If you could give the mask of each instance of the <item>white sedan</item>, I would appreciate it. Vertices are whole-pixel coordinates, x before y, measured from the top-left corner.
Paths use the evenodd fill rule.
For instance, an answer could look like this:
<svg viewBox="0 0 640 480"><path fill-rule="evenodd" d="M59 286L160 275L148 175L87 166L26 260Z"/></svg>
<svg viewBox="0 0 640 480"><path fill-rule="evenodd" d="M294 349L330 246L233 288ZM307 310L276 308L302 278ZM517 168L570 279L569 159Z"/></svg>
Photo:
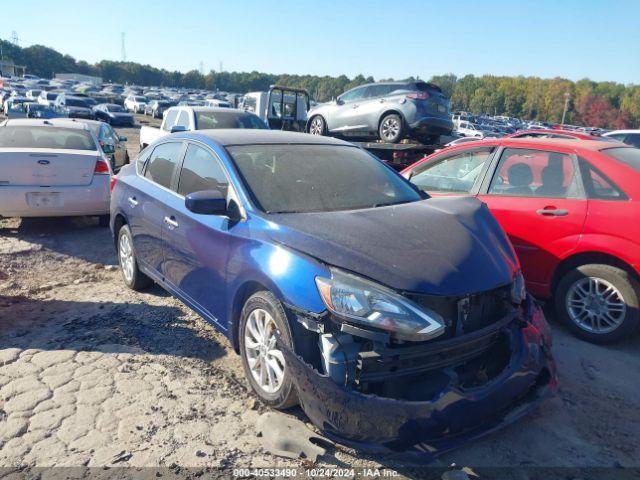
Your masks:
<svg viewBox="0 0 640 480"><path fill-rule="evenodd" d="M33 119L8 120L0 124L0 216L13 217L39 217L92 215L99 217L101 225L107 226L109 218L111 169L108 159L104 156L95 136L86 124L64 119L37 120Z"/></svg>

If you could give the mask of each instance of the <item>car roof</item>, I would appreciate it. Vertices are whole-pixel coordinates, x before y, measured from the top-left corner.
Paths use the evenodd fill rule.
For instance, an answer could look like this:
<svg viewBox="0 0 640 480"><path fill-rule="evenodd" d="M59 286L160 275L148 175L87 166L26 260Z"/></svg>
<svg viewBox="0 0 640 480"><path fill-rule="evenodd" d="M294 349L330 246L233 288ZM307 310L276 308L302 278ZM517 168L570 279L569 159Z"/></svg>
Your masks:
<svg viewBox="0 0 640 480"><path fill-rule="evenodd" d="M208 138L222 146L264 144L304 144L327 145L339 145L354 146L351 143L331 137L327 137L309 134L276 130L258 129L213 129L209 130L198 130L192 133L186 133L178 135L183 138L195 138L199 136ZM219 109L228 111L230 109Z"/></svg>
<svg viewBox="0 0 640 480"><path fill-rule="evenodd" d="M528 147L539 148L560 148L580 150L598 151L609 148L635 148L622 143L616 144L609 141L594 140L548 138L516 138L504 137L499 139L492 139L478 140L478 142L469 142L450 147L452 152L454 148L460 150L469 148L478 145L488 145L510 147L510 146L524 148ZM439 154L446 150L441 150Z"/></svg>
<svg viewBox="0 0 640 480"><path fill-rule="evenodd" d="M169 110L177 109L190 110L197 112L227 112L246 113L250 113L243 110L237 109L232 109L221 107L192 106L186 105L180 105L169 108Z"/></svg>
<svg viewBox="0 0 640 480"><path fill-rule="evenodd" d="M9 119L2 123L3 126L47 126L69 128L73 128L85 130L89 129L88 125L83 121L81 122L68 119Z"/></svg>
<svg viewBox="0 0 640 480"><path fill-rule="evenodd" d="M640 129L623 129L621 130L616 130L604 133L603 136L608 136L614 134L623 134L640 133Z"/></svg>

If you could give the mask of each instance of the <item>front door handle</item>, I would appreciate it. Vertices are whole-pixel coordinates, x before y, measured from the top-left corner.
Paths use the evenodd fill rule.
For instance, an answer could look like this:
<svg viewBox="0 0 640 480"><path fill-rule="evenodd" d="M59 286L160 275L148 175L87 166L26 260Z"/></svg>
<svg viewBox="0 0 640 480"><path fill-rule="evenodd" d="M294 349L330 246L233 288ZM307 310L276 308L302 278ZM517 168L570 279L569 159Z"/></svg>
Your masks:
<svg viewBox="0 0 640 480"><path fill-rule="evenodd" d="M166 217L164 218L164 222L168 225L170 229L174 229L179 227L179 225L177 221L176 222L175 217L171 216L172 217Z"/></svg>
<svg viewBox="0 0 640 480"><path fill-rule="evenodd" d="M542 208L544 209L540 209L536 210L536 213L543 216L565 216L569 214L568 210L564 209L546 208Z"/></svg>
<svg viewBox="0 0 640 480"><path fill-rule="evenodd" d="M128 203L133 207L137 206L139 202L137 201L136 197L129 197L128 199Z"/></svg>
<svg viewBox="0 0 640 480"><path fill-rule="evenodd" d="M359 105L358 104L354 104L352 108L355 109L359 107Z"/></svg>

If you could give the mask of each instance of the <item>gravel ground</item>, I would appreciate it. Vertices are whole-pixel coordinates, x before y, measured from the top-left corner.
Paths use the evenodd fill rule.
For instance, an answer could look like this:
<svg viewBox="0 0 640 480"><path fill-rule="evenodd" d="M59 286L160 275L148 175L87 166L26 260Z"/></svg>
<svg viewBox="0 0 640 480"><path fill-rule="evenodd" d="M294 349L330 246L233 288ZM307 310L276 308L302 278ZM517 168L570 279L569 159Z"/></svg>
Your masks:
<svg viewBox="0 0 640 480"><path fill-rule="evenodd" d="M265 453L255 432L256 419L267 410L253 398L244 379L240 361L221 334L157 286L141 294L127 290L121 280L109 230L98 227L95 219L0 219L0 466L243 466L300 466L302 461L278 458ZM640 463L640 365L638 336L618 345L601 347L579 342L557 325L553 325L561 386L559 395L513 426L437 459L434 466L463 465L478 467L637 467ZM402 470L402 463L392 459L372 458L338 446L319 459L321 465L365 467L386 466ZM133 159L138 150L137 129L120 129L129 139L130 154ZM289 414L304 419L299 409Z"/></svg>

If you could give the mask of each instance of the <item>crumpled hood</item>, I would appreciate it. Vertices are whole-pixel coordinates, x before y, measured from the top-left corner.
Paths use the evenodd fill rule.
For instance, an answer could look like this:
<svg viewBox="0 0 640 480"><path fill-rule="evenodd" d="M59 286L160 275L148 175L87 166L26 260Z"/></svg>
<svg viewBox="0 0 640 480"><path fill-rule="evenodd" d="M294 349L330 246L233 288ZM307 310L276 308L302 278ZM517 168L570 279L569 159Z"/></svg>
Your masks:
<svg viewBox="0 0 640 480"><path fill-rule="evenodd" d="M509 283L518 267L518 262L510 242L486 206L474 198L439 197L401 205L353 211L270 215L271 226L265 229L264 234L273 241L316 258L322 262L354 272L400 291L439 295L460 295L484 291Z"/></svg>

